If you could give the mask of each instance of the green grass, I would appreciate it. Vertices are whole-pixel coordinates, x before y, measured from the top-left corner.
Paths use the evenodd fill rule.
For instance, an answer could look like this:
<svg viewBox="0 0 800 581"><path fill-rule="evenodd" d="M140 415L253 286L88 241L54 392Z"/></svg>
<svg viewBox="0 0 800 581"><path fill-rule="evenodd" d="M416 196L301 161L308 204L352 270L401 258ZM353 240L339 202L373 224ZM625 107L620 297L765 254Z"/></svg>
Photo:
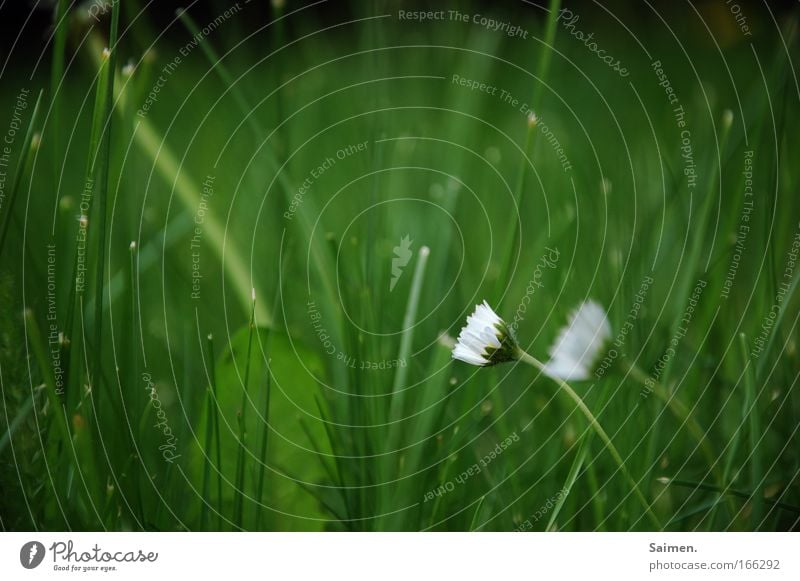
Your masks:
<svg viewBox="0 0 800 581"><path fill-rule="evenodd" d="M219 2L176 14L140 12L144 3L127 0L97 23L59 1L42 65L15 51L1 79L0 140L13 116L19 88L31 89L8 161L0 228L0 524L2 530L651 530L796 530L800 521L798 268L789 268L800 226L799 172L792 158L798 129L796 9L775 14L747 5L753 36L743 36L722 1L694 10L620 2L606 8L574 7L580 29L625 64L631 75L620 77L541 4L453 2L451 8L521 26L528 38L511 37L469 21L406 22L381 3L343 2L337 10L289 1L282 8L254 2L208 28L231 4ZM591 297L608 310L618 356L605 375L561 387L519 361L485 370L450 360L451 343L476 303L486 298L514 327L520 346L540 361L574 306ZM658 59L686 115L682 128L652 66ZM689 130L697 185L684 174L680 130ZM494 95L453 83L453 74L498 88ZM559 254L553 268L539 266L554 248ZM81 194L90 179L93 191L82 209ZM531 124L522 103L537 112Z"/></svg>

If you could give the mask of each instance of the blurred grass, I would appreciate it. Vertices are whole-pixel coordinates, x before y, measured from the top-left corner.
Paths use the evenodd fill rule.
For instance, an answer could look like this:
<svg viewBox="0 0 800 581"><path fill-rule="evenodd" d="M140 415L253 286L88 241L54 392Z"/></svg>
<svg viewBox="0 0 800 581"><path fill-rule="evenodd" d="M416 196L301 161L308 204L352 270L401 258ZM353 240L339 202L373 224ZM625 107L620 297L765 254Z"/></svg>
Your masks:
<svg viewBox="0 0 800 581"><path fill-rule="evenodd" d="M74 7L56 21L52 61L30 79L24 58L3 76L0 122L11 116L17 85L44 89L41 114L25 114L26 134L41 134L39 147L18 141L12 166L20 177L18 200L1 207L0 267L0 492L0 524L4 529L537 530L636 530L651 527L627 480L567 404L531 370L514 364L486 371L451 362L447 344L475 303L488 296L510 321L524 296L532 298L516 332L526 351L543 356L570 308L588 296L607 306L615 335L624 327L644 276L655 279L620 349L647 376L654 373L677 331L698 278L709 281L659 382L659 393L642 398L640 384L615 373L574 387L603 426L653 510L668 530L794 530L800 516L797 376L798 270L784 282L784 270L800 213L792 137L800 129L793 59L797 59L796 11L781 13L779 30L753 5L754 44L732 35L719 13L703 12L705 21L659 6L675 37L657 16L622 2L617 8L648 52L603 9L580 8L580 26L633 71L627 80L615 75L540 6L495 7L464 1L458 9L520 24L531 34L525 41L454 21L414 25L394 18L403 3L350 3L336 16L305 4L249 6L184 55L180 49L229 6L224 2L171 16L165 34L139 2L126 1L111 60L99 59L112 21L87 21ZM98 283L81 306L75 290L79 197L106 139L100 182L109 186L90 206L87 279ZM687 191L673 112L649 64L660 59L687 115L699 178L698 189ZM742 221L744 151L754 151L755 206L729 298L721 296ZM454 74L499 87L535 108L539 125L499 98L451 83ZM66 394L60 399L52 366L51 322L64 338L54 343L64 362ZM395 246L408 235L414 255L390 291ZM534 294L526 294L545 248L559 249L558 266L544 271ZM146 116L136 114L174 57L181 57ZM565 172L542 127L552 130L573 167ZM201 261L200 299L191 298L194 251ZM753 351L766 319L778 310L759 356ZM297 189L311 176L313 184L287 220ZM45 244L54 244L58 254L50 281ZM366 150L339 158L336 151L366 141ZM49 283L55 290L56 320L48 318ZM167 427L179 458L166 460ZM201 176L212 175L213 195L205 199ZM312 176L328 157L336 160L317 179ZM508 437L513 443L483 464Z"/></svg>

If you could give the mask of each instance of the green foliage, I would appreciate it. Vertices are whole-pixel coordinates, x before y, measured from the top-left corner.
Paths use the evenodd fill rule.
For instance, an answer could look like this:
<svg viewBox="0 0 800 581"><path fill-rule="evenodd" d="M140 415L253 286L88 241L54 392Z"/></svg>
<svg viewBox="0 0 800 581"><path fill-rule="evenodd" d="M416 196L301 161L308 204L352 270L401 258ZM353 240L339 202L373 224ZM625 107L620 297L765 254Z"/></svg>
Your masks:
<svg viewBox="0 0 800 581"><path fill-rule="evenodd" d="M318 498L331 483L324 481L326 474L310 439L322 446L318 453L330 454L324 426L317 414L315 402L316 384L312 376L324 377L324 367L318 355L298 341L263 328L257 330L250 356L250 384L243 409L242 399L250 329L246 327L237 331L215 365L218 389L214 409L220 425L221 461L217 458L215 449L207 450L199 444L205 441L209 424L205 420L193 436L196 445L189 465L197 469L197 479L206 461L211 464L212 473L220 472L223 479L223 518L228 528L232 524L230 518L236 495L244 496L244 528L253 530L260 511L266 514L259 520L273 530L320 530L329 516L321 510ZM270 434L266 464L265 499L261 507L256 501L258 475L261 468L260 436L266 429ZM245 456L245 485L242 491L235 490L235 459L242 448ZM244 439L244 447L240 446L238 426L241 419L247 428ZM264 416L267 394L266 383L270 374L269 418ZM212 523L218 517L212 509Z"/></svg>
<svg viewBox="0 0 800 581"><path fill-rule="evenodd" d="M667 530L796 530L799 522L798 268L788 271L800 213L793 137L800 129L793 64L797 57L796 10L778 14L777 24L752 8L753 40L733 36L719 14L700 20L663 7L670 29L640 6L619 16L638 36L636 41L603 9L582 8L581 26L632 72L622 79L546 12L528 5L493 7L494 18L522 25L529 38L516 38L467 22L411 23L375 16L369 3L351 2L333 25L325 14L289 2L283 12L262 1L208 30L223 4L179 15L166 35L134 0L125 0L121 13L92 22L58 1L51 68L31 77L22 58L2 77L0 135L14 106L14 86L34 85L43 102L26 110L10 162L7 194L0 216L0 530L648 530L648 506ZM521 347L541 360L574 305L592 297L608 310L617 354L604 375L571 385L620 455L587 429L586 417L548 378L517 362L483 370L450 360L450 344L474 305L486 297L513 326ZM698 186L689 186L679 121L652 62L658 60L686 116ZM466 88L453 75L498 88L496 93ZM514 99L534 107L536 124ZM88 292L75 290L82 271Z"/></svg>

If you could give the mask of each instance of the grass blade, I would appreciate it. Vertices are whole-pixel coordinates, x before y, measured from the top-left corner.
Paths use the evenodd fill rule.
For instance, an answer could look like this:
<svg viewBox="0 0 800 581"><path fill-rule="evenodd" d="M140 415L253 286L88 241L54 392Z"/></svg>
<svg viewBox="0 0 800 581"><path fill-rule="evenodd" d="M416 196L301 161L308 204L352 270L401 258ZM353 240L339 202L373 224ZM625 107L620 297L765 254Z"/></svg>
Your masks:
<svg viewBox="0 0 800 581"><path fill-rule="evenodd" d="M33 393L18 411L14 418L10 423L7 429L0 440L0 454L2 454L5 448L10 442L14 434L19 427L26 419L33 409L35 400L36 392Z"/></svg>
<svg viewBox="0 0 800 581"><path fill-rule="evenodd" d="M204 447L204 453L205 459L203 473L201 513L200 526L201 530L205 530L208 520L211 462L211 452L213 444L215 421L214 416L217 408L215 396L213 392L215 380L212 378L207 390L206 405L206 435ZM209 344L213 341L212 337L209 333L208 340ZM213 348L209 348L209 349L213 361ZM219 465L217 468L219 474Z"/></svg>
<svg viewBox="0 0 800 581"><path fill-rule="evenodd" d="M5 208L5 214L0 225L0 254L2 252L12 215L15 201L24 176L29 168L28 160L32 150L38 147L38 140L34 143L34 129L39 110L42 97L42 91L39 92L22 146L21 152L19 158Z"/></svg>
<svg viewBox="0 0 800 581"><path fill-rule="evenodd" d="M723 489L713 485L685 480L664 477L657 479L663 484L713 492L723 495L729 495L749 501L753 499L754 493L731 488L730 487ZM762 496L762 502L785 510L800 515L800 507L791 504L764 498Z"/></svg>
<svg viewBox="0 0 800 581"><path fill-rule="evenodd" d="M270 426L269 427L270 407L271 385L271 372L268 361L266 362L265 399L265 403L263 415L265 424L262 430L260 446L258 474L256 489L256 498L258 506L256 517L256 530L260 530L261 517L263 512L260 506L263 498L266 468Z"/></svg>
<svg viewBox="0 0 800 581"><path fill-rule="evenodd" d="M540 82L535 86L531 103L532 112L539 111L544 87L547 80L552 53L561 1L557 0L550 0L549 11L546 24L544 44L536 69ZM519 225L517 221L513 221L513 226L508 229L508 233L504 242L500 249L500 269L496 287L497 307L502 308L503 287L508 284L513 256L514 243L519 235ZM536 120L533 116L528 121L526 128L524 151L524 157L520 162L514 193L514 198L517 209L521 207L530 157L533 149L536 126Z"/></svg>
<svg viewBox="0 0 800 581"><path fill-rule="evenodd" d="M101 396L103 391L99 386L102 363L102 335L103 325L102 312L106 238L106 223L112 137L113 99L117 51L118 53L117 39L119 23L119 3L113 3L112 8L107 80L104 90L103 134L99 162L97 201L98 235L95 281L95 304L93 358L93 371L90 377L90 388L92 392L95 414L99 414L101 407Z"/></svg>
<svg viewBox="0 0 800 581"><path fill-rule="evenodd" d="M759 443L761 436L761 425L759 413L758 396L756 390L754 366L750 358L747 338L743 332L739 336L741 353L745 369L744 373L745 379L745 390L747 405L748 433L750 468L750 477L753 494L752 499L752 513L751 517L752 529L757 531L761 525L764 512L764 505L763 488L765 477L762 473L762 461L759 448Z"/></svg>
<svg viewBox="0 0 800 581"><path fill-rule="evenodd" d="M778 313L776 317L768 340L760 359L757 369L756 375L757 379L762 377L769 358L768 356L772 350L775 340L789 306L791 305L796 291L800 283L800 269L798 269L787 288L779 307Z"/></svg>
<svg viewBox="0 0 800 581"><path fill-rule="evenodd" d="M419 251L403 322L403 329L397 359L403 361L408 362L410 358L419 303L428 259L431 250L426 246L422 246ZM394 450L400 448L400 425L406 399L406 392L409 364L397 366L393 383L388 419L389 423L387 436L385 442L387 446L386 450ZM397 475L398 455L390 454L382 458L382 470L384 479L392 479ZM385 486L380 493L384 496L381 513L388 514L392 512L391 508L386 505L394 499L394 495L387 490L391 486Z"/></svg>
<svg viewBox="0 0 800 581"><path fill-rule="evenodd" d="M403 322L403 329L398 356L398 361L407 361L410 357L418 307L428 258L430 253L429 247L423 246L418 253L418 261L413 276L409 297ZM396 431L394 427L402 415L409 365L397 366L393 384L389 420L392 424L393 433L388 442L396 445Z"/></svg>
<svg viewBox="0 0 800 581"><path fill-rule="evenodd" d="M482 496L479 500L469 528L469 532L475 531L475 526L478 520L478 517L484 501L486 496Z"/></svg>
<svg viewBox="0 0 800 581"><path fill-rule="evenodd" d="M234 511L234 522L238 528L242 529L243 509L245 490L245 451L247 434L246 429L246 411L248 400L248 391L250 375L253 338L255 331L255 308L256 302L255 291L251 290L252 304L248 337L248 345L246 353L245 372L241 407L238 413L239 443L236 468L236 483Z"/></svg>
<svg viewBox="0 0 800 581"><path fill-rule="evenodd" d="M580 445L572 464L564 485L561 490L561 494L557 500L553 508L545 530L548 531L554 530L554 525L557 518L579 475L589 449L589 445L593 436L593 432L588 429L582 434Z"/></svg>
<svg viewBox="0 0 800 581"><path fill-rule="evenodd" d="M214 442L216 462L217 482L217 515L218 519L217 530L222 530L222 522L223 508L222 503L223 499L222 495L223 491L222 477L223 473L223 459L221 451L221 442L219 412L219 406L217 396L217 387L216 368L213 341L213 335L209 334L207 338L207 358L209 362L209 370L211 395L214 406L214 412L212 416L213 425L211 427L214 433ZM211 454L209 449L206 454Z"/></svg>
<svg viewBox="0 0 800 581"><path fill-rule="evenodd" d="M58 165L62 162L60 142L61 120L61 100L58 94L58 89L64 75L64 59L69 20L67 13L68 0L58 0L56 10L54 14L55 31L51 69L50 87L51 95L51 128L49 132L54 152L54 176L58 176L60 172Z"/></svg>

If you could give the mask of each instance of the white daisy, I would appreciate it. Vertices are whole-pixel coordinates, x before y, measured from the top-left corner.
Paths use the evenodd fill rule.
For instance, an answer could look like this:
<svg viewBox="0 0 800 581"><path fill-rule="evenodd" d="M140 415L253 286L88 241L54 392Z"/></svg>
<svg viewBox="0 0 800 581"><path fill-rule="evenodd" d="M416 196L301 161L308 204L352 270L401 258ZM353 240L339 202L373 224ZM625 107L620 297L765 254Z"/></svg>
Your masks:
<svg viewBox="0 0 800 581"><path fill-rule="evenodd" d="M505 322L493 311L486 301L476 307L474 313L467 317L467 324L461 331L452 354L453 358L473 365L488 366L515 359L516 351L516 345Z"/></svg>
<svg viewBox="0 0 800 581"><path fill-rule="evenodd" d="M550 359L543 367L543 372L553 378L559 378L567 381L589 379L611 337L611 328L604 309L597 303L591 300L583 303L570 314L568 325L562 328L549 351Z"/></svg>

